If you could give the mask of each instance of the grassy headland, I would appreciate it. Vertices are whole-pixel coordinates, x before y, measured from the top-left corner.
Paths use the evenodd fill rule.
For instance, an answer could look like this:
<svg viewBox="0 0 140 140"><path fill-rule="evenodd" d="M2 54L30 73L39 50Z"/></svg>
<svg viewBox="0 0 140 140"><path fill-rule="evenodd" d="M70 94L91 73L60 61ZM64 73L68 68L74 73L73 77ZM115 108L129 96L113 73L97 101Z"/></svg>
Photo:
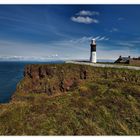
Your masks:
<svg viewBox="0 0 140 140"><path fill-rule="evenodd" d="M25 75L24 79L18 84L16 93L14 95L11 102L7 104L0 105L0 135L140 135L140 71L122 69L104 68L97 68L90 66L79 65L69 64L60 64L58 65L30 65L26 67L24 75Z"/></svg>

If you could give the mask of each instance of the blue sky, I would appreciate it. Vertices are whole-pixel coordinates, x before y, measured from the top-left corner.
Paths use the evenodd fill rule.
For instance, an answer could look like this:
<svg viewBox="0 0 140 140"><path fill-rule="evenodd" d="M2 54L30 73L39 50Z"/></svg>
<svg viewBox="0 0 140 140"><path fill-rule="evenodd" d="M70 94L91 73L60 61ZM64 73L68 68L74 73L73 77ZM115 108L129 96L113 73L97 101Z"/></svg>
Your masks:
<svg viewBox="0 0 140 140"><path fill-rule="evenodd" d="M133 57L138 57L140 53L140 5L0 5L0 60L6 59L31 60L61 59L89 59L90 41L93 37L97 39L97 59L116 59L120 55L126 56L130 55Z"/></svg>

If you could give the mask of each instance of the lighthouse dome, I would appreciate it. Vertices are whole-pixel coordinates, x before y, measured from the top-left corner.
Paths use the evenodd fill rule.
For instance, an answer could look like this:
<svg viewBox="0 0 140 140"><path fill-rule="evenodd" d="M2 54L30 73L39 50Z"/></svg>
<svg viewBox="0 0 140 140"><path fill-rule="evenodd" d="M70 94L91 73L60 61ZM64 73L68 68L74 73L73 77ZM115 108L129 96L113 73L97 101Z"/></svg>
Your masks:
<svg viewBox="0 0 140 140"><path fill-rule="evenodd" d="M95 45L96 43L96 39L92 39L91 42L91 44Z"/></svg>

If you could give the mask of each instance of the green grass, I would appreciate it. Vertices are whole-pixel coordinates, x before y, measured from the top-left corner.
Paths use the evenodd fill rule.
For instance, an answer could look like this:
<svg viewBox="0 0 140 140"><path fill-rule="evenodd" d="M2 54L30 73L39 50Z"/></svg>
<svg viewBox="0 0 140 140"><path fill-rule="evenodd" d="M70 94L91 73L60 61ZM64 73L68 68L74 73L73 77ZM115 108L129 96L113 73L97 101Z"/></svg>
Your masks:
<svg viewBox="0 0 140 140"><path fill-rule="evenodd" d="M20 92L16 93L14 99L10 103L6 104L0 105L0 135L140 135L140 81L138 81L137 76L139 75L139 71L119 70L111 69L97 68L94 72L96 71L100 73L105 70L109 73L113 73L113 76L108 76L104 75L102 78L97 76L96 79L91 79L83 80L76 88L69 91L56 96L48 96L47 94L25 93ZM121 77L122 73L127 76L125 80Z"/></svg>

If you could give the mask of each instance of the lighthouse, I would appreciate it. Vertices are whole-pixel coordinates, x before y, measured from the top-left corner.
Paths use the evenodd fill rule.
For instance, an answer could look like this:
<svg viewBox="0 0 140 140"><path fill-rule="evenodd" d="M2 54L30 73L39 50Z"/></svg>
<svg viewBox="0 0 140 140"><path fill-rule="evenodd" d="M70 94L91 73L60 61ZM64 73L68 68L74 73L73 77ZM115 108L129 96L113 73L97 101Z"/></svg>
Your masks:
<svg viewBox="0 0 140 140"><path fill-rule="evenodd" d="M90 47L91 45L90 58L90 62L92 63L96 63L97 62L96 57L96 41L97 40L93 39L91 41Z"/></svg>

